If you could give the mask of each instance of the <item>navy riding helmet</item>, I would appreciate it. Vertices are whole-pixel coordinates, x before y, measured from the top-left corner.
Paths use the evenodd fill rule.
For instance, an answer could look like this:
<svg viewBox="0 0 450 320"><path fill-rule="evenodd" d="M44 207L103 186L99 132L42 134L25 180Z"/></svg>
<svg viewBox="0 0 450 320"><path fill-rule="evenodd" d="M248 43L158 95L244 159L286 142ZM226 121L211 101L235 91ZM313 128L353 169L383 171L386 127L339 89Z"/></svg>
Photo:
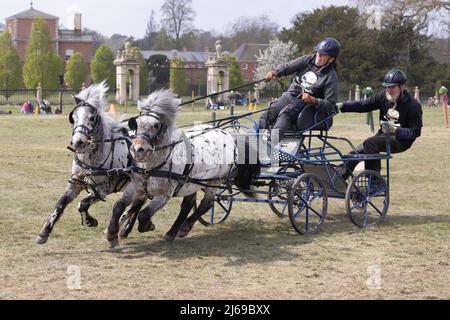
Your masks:
<svg viewBox="0 0 450 320"><path fill-rule="evenodd" d="M339 56L341 47L342 47L339 41L333 38L326 38L316 46L314 47L314 51L318 51L322 54L328 55L336 58Z"/></svg>
<svg viewBox="0 0 450 320"><path fill-rule="evenodd" d="M407 80L407 78L405 74L402 70L398 69L391 69L386 75L382 84L385 87L389 87L398 86L406 84Z"/></svg>

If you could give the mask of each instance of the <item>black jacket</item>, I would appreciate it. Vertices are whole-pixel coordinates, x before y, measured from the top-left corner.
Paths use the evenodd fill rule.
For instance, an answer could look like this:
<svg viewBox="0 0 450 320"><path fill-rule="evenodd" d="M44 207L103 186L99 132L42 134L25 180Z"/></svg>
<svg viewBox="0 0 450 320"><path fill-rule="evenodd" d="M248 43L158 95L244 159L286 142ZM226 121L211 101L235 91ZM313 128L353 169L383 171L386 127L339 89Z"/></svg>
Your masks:
<svg viewBox="0 0 450 320"><path fill-rule="evenodd" d="M399 114L399 120L396 122L402 126L396 130L396 137L399 142L406 146L411 146L416 139L421 136L421 130L423 126L422 117L422 109L420 103L411 96L409 92L405 90L402 96L397 103L396 109ZM388 109L392 108L392 103L389 102L384 91L382 91L365 100L348 102L344 103L342 108L342 112L357 112L362 113L376 110L380 110L379 118L381 122L387 120ZM381 133L381 127L379 133Z"/></svg>
<svg viewBox="0 0 450 320"><path fill-rule="evenodd" d="M305 90L317 99L316 108L324 110L333 110L334 105L338 102L339 93L338 88L338 79L333 63L323 68L317 67L315 64L315 55L310 55L308 56L303 56L286 64L279 66L275 71L278 77L281 76L287 76L296 73L296 75L288 91L293 96L297 97Z"/></svg>

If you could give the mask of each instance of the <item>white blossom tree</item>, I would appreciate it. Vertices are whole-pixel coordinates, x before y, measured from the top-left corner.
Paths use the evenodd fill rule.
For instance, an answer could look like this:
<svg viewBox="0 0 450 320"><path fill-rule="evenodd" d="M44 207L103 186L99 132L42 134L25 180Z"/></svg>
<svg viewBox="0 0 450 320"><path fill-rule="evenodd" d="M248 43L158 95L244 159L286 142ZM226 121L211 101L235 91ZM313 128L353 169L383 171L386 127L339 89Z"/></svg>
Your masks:
<svg viewBox="0 0 450 320"><path fill-rule="evenodd" d="M288 62L292 60L295 54L298 50L298 46L291 41L286 43L282 41L277 38L270 41L269 46L266 50L262 51L256 56L258 65L255 71L254 80L264 79L268 72L275 69L280 65ZM268 83L264 82L259 85L260 89L267 87Z"/></svg>

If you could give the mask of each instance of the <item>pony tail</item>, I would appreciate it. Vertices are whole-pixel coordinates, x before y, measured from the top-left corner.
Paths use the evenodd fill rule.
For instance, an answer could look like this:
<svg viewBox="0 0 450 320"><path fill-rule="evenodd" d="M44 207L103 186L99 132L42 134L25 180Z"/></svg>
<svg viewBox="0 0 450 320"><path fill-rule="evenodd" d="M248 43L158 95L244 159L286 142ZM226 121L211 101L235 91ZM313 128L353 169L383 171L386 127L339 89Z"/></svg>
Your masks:
<svg viewBox="0 0 450 320"><path fill-rule="evenodd" d="M250 154L257 154L257 150L254 150L249 142L249 137L246 137L244 148L246 150L239 150L239 152L244 152L245 156L244 163L237 165L238 169L237 174L234 180L235 185L240 189L245 190L250 190L251 186L251 182L255 179L260 172L261 168L258 160L256 164L251 164ZM248 192L242 191L249 198L256 198L256 194L252 192Z"/></svg>

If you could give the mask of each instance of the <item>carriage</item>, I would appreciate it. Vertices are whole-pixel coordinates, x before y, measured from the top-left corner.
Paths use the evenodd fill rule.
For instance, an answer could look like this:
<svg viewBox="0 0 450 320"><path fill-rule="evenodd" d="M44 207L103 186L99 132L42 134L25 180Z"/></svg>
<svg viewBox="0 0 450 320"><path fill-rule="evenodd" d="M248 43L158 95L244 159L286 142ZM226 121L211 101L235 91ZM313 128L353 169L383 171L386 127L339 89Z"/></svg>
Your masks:
<svg viewBox="0 0 450 320"><path fill-rule="evenodd" d="M389 205L389 161L392 157L390 149L390 139L386 139L387 153L378 155L366 155L362 154L344 155L337 143L356 151L354 145L346 138L332 136L328 133L338 112L324 113L312 107L306 107L299 116L295 130L287 133L281 141L275 143L265 138L268 136L259 130L258 123L250 117L238 119L224 128L238 138L245 136L254 144L254 149L258 150L258 162L262 169L252 182L251 190L242 190L235 187L228 180L218 191L215 198L215 205L199 220L203 225L208 226L225 222L230 214L234 203L261 203L268 204L273 213L280 217L288 217L294 229L301 234L313 234L319 231L326 218L328 209L328 199L332 198L345 200L346 213L353 224L360 228L366 228L380 224L385 219ZM385 160L386 175L374 171L366 170L350 175L349 182L341 176L346 170L345 163L350 160L360 161L371 160ZM252 193L256 196L251 198L242 196L243 192Z"/></svg>
<svg viewBox="0 0 450 320"><path fill-rule="evenodd" d="M37 244L46 243L55 224L60 218L66 206L76 198L83 189L91 193L80 202L79 210L83 224L95 228L99 223L88 212L91 205L104 199L110 194L124 190L121 199L114 204L113 213L107 232L107 238L113 248L119 243L119 238L127 238L139 217L139 232L147 232L155 229L151 219L173 197L184 197L179 216L164 238L168 241L187 236L197 220L206 226L222 223L228 219L234 202L255 203L267 203L275 214L281 217L289 216L292 225L299 234L313 234L319 231L327 216L329 198L345 199L346 211L351 221L360 228L374 226L384 221L389 205L389 162L391 158L390 139L386 137L387 153L379 155L360 155L348 139L332 136L328 134L337 111L318 110L312 106L305 107L299 116L295 130L286 133L281 141L277 141L274 129L269 139L252 118L257 112L216 120L214 126L195 126L192 130L184 131L174 125L174 119L180 107L179 101L170 90L156 91L138 106L141 113L137 117L129 119L128 126L137 135L132 143L121 124L105 117L104 112L106 85L102 83L84 90L75 97L76 106L69 116L73 131L70 150L75 153L69 185L36 239ZM346 161L386 160L386 174L382 176L375 171L365 170L352 176L349 182L342 177ZM220 155L231 155L231 162L204 162L205 155L212 160L224 161ZM346 144L356 155L344 155L338 142ZM201 204L196 207L196 196L201 189L205 192ZM236 156L244 154L244 164L237 161ZM239 150L240 141L244 141L244 150ZM255 155L254 164L250 164L250 156ZM201 163L191 162L197 155ZM148 199L148 206L140 210ZM258 151L250 155L250 149ZM131 205L129 212L124 211Z"/></svg>

